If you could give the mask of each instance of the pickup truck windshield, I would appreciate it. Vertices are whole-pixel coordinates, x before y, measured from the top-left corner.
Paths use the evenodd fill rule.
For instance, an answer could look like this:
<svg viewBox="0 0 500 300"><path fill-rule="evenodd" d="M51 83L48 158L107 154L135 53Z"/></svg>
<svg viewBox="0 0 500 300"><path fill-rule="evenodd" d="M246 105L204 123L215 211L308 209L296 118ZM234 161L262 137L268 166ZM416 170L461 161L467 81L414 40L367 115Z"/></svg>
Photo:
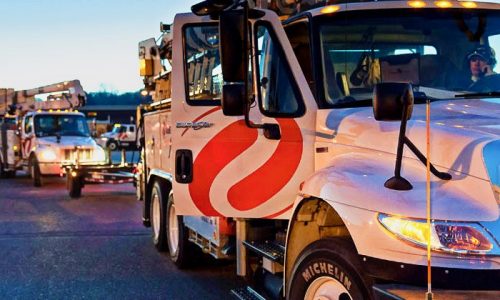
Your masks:
<svg viewBox="0 0 500 300"><path fill-rule="evenodd" d="M370 105L373 88L378 82L411 82L417 91L432 99L447 99L470 93L484 93L500 91L500 75L496 74L499 70L497 63L500 50L500 12L495 11L454 9L444 10L403 10L345 12L341 15L320 17L319 31L322 65L324 100L326 107L338 107Z"/></svg>
<svg viewBox="0 0 500 300"><path fill-rule="evenodd" d="M35 133L37 137L52 136L58 135L63 136L82 136L86 137L90 136L89 128L86 121L84 117L79 115L62 115L53 114L49 115L37 115L34 117Z"/></svg>
<svg viewBox="0 0 500 300"><path fill-rule="evenodd" d="M112 133L121 133L126 132L126 127L122 126L115 126L114 128L113 126Z"/></svg>

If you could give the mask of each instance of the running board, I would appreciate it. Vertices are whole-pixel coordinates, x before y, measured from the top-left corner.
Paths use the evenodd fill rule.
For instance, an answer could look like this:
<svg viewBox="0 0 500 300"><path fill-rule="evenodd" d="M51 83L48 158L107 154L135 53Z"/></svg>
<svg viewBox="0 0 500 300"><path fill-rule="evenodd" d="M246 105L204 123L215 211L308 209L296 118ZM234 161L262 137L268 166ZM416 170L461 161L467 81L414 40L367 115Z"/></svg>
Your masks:
<svg viewBox="0 0 500 300"><path fill-rule="evenodd" d="M263 242L257 241L242 241L246 248L257 254L283 266L284 264L284 256L285 248L282 246L273 242L267 241Z"/></svg>
<svg viewBox="0 0 500 300"><path fill-rule="evenodd" d="M231 295L240 300L267 300L266 298L261 295L249 286L241 288L231 290Z"/></svg>

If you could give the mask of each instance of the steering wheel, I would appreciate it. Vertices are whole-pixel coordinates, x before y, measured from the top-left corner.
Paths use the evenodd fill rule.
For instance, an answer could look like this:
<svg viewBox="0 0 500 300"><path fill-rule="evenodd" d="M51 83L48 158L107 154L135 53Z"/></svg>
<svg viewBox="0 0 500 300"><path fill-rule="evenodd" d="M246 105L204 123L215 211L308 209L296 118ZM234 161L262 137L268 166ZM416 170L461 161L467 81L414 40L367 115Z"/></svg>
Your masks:
<svg viewBox="0 0 500 300"><path fill-rule="evenodd" d="M482 77L471 85L468 89L469 90L475 92L487 92L500 91L500 74L493 74L491 75Z"/></svg>

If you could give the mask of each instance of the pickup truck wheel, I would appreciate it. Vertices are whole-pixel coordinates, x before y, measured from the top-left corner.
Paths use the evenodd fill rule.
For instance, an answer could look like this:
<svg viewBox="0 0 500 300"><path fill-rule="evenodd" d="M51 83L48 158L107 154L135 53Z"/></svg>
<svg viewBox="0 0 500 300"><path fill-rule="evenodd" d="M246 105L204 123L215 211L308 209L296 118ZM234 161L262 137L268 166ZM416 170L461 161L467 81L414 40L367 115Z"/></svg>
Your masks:
<svg viewBox="0 0 500 300"><path fill-rule="evenodd" d="M117 142L113 140L112 140L108 142L108 148L112 151L113 151L117 150L118 146Z"/></svg>
<svg viewBox="0 0 500 300"><path fill-rule="evenodd" d="M169 253L171 259L178 268L184 268L188 267L190 262L192 262L194 249L193 245L189 242L188 237L188 229L183 225L183 216L177 216L176 213L173 195L171 192L168 199L167 210L167 215L168 219L167 224L167 232Z"/></svg>
<svg viewBox="0 0 500 300"><path fill-rule="evenodd" d="M35 156L32 156L29 163L29 168L31 177L33 181L33 185L36 187L40 187L42 186L41 175L39 164Z"/></svg>
<svg viewBox="0 0 500 300"><path fill-rule="evenodd" d="M154 183L151 194L150 214L150 218L152 233L152 239L154 245L158 251L162 252L167 250L166 222L166 210L167 200L163 189L158 181Z"/></svg>
<svg viewBox="0 0 500 300"><path fill-rule="evenodd" d="M69 174L68 173L67 182L67 186L70 198L79 198L81 195L82 187L81 178L79 177L74 177Z"/></svg>
<svg viewBox="0 0 500 300"><path fill-rule="evenodd" d="M288 286L288 295L287 299L297 300L298 299L336 299L343 300L372 299L370 288L369 280L362 275L360 264L357 256L356 251L351 242L337 238L327 238L315 242L304 249L297 260L292 270L291 280Z"/></svg>

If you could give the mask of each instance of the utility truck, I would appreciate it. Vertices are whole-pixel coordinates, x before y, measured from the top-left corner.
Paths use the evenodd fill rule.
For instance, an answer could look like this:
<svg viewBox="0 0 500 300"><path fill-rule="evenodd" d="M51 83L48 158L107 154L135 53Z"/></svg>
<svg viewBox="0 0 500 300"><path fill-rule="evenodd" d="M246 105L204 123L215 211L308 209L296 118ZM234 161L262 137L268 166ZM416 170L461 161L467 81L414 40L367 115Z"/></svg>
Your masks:
<svg viewBox="0 0 500 300"><path fill-rule="evenodd" d="M138 198L144 201L143 223L152 228L152 242L159 251L168 250L171 260L180 267L196 262L193 246L219 259L236 259L237 274L249 279L254 286L232 291L240 299L280 298L295 299L424 299L499 299L500 289L500 74L471 78L470 61L482 57L494 69L500 50L500 4L460 1L375 1L325 5L325 1L257 1L257 7L244 1L208 0L192 6L192 13L177 14L171 26L162 25L162 38L139 42L139 58L146 91L152 95L155 102L142 108L140 125L143 162L137 178Z"/></svg>
<svg viewBox="0 0 500 300"><path fill-rule="evenodd" d="M0 135L0 174L13 176L17 170L23 169L29 172L33 180L34 186L38 187L42 185L42 176L63 175L62 163L76 160L91 162L105 162L105 151L91 138L85 117L77 109L85 104L86 95L79 81L73 80L48 85L28 90L22 90L4 89L0 90L0 111L3 116Z"/></svg>

